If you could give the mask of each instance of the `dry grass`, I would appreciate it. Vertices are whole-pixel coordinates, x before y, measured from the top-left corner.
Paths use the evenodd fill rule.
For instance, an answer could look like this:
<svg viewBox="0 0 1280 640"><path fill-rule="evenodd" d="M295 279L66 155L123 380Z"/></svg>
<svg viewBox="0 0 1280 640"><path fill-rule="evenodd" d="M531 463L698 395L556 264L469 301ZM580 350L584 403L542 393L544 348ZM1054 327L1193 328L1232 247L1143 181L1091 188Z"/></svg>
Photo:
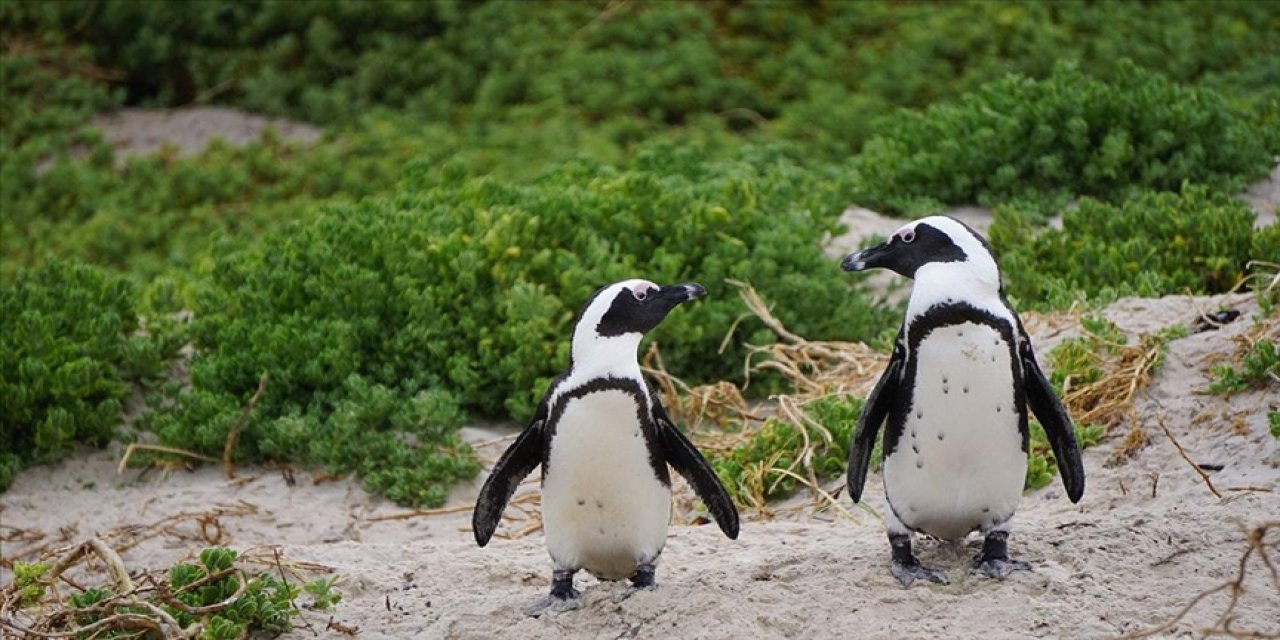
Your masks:
<svg viewBox="0 0 1280 640"><path fill-rule="evenodd" d="M676 422L689 427L697 427L706 424L721 427L750 420L760 420L759 416L751 412L741 390L731 382L725 381L704 385L690 386L667 371L657 343L652 343L642 360L642 370L658 384L656 390L662 403Z"/></svg>
<svg viewBox="0 0 1280 640"><path fill-rule="evenodd" d="M148 540L159 537L166 537L172 540L197 542L209 546L224 546L232 542L223 525L223 519L241 517L257 513L260 507L244 501L219 505L203 510L185 511L162 518L147 524L122 526L95 537L119 553L128 550ZM30 562L43 561L62 552L70 541L76 538L77 532L73 529L62 529L51 539L41 532L25 531L26 539L33 544L16 549L10 546L8 536L0 563L11 569L15 561Z"/></svg>
<svg viewBox="0 0 1280 640"><path fill-rule="evenodd" d="M4 637L49 638L96 638L108 633L112 637L200 638L205 634L208 617L226 610L243 596L250 582L242 569L233 567L204 577L175 591L170 584L167 569L129 570L119 555L120 549L111 546L101 537L92 538L48 552L49 568L37 581L44 591L39 603L24 602L28 596L15 580L0 590L0 628L5 629ZM237 562L260 565L277 573L283 583L303 581L316 573L333 573L333 568L311 563L285 562L278 547L255 547L238 556ZM74 568L80 569L81 577L104 574L109 581L111 595L94 604L78 607L69 602L60 584L79 592L87 590L65 574ZM176 596L232 575L237 576L238 590L220 602L193 608ZM198 618L193 622L183 627L168 609L175 609Z"/></svg>
<svg viewBox="0 0 1280 640"><path fill-rule="evenodd" d="M780 374L794 386L792 395L802 400L836 394L864 397L870 392L889 359L887 354L878 351L861 342L810 341L789 331L771 312L768 305L748 283L730 280L730 284L736 286L748 310L755 315L779 337L780 341L770 345L747 345L749 353L744 367L748 386L752 373L770 371Z"/></svg>
<svg viewBox="0 0 1280 640"><path fill-rule="evenodd" d="M1150 382L1152 374L1162 361L1164 352L1164 341L1153 335L1142 335L1136 344L1106 343L1107 350L1112 354L1104 364L1104 374L1096 380L1086 383L1078 383L1069 376L1065 379L1062 399L1070 414L1077 422L1112 427L1132 417L1133 403L1137 393Z"/></svg>

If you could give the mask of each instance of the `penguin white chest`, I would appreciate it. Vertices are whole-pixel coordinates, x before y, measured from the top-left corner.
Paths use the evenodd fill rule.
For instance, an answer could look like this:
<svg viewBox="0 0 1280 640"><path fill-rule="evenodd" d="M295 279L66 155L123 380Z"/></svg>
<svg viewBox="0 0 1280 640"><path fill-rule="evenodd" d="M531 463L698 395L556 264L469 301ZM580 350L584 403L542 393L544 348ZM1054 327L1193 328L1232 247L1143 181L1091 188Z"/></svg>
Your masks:
<svg viewBox="0 0 1280 640"><path fill-rule="evenodd" d="M550 556L558 568L583 568L604 579L624 579L634 573L637 562L653 561L664 547L670 515L670 489L656 477L639 419L636 398L621 390L604 390L568 400L553 435L542 492L542 511L545 536Z"/></svg>
<svg viewBox="0 0 1280 640"><path fill-rule="evenodd" d="M902 433L893 452L885 461L884 479L886 494L896 514L908 527L944 539L960 539L971 531L999 525L1012 516L1021 495L1026 469L1026 454L1022 451L1010 347L997 330L986 325L968 322L936 328L919 342L915 380L906 382L914 390Z"/></svg>

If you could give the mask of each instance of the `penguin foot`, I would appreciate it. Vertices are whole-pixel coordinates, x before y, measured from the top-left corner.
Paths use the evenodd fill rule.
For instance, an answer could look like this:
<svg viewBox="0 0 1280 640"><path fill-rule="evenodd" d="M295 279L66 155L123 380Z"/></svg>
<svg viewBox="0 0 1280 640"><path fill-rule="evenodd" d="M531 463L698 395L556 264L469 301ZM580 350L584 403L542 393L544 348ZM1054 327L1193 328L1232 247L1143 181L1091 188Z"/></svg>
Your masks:
<svg viewBox="0 0 1280 640"><path fill-rule="evenodd" d="M643 563L638 565L636 571L630 579L633 587L638 590L652 590L656 588L656 571L655 566L651 563Z"/></svg>
<svg viewBox="0 0 1280 640"><path fill-rule="evenodd" d="M907 534L890 534L889 538L892 550L891 573L904 587L908 587L915 581L919 579L925 579L931 582L942 584L949 584L948 580L942 571L921 565L911 550L911 536Z"/></svg>
<svg viewBox="0 0 1280 640"><path fill-rule="evenodd" d="M908 564L895 560L891 563L890 572L904 587L908 587L917 580L923 579L940 584L948 584L949 580L942 571L921 565L917 562Z"/></svg>
<svg viewBox="0 0 1280 640"><path fill-rule="evenodd" d="M549 613L553 614L567 612L581 607L582 603L578 592L574 590L571 597L563 598L553 595L548 595L526 606L523 611L527 616L536 618Z"/></svg>
<svg viewBox="0 0 1280 640"><path fill-rule="evenodd" d="M577 570L554 570L551 590L549 595L531 604L524 609L525 614L535 618L545 613L558 613L575 609L581 607L580 592L573 587L573 577Z"/></svg>
<svg viewBox="0 0 1280 640"><path fill-rule="evenodd" d="M1018 571L1032 571L1032 567L1028 562L1003 558L984 558L980 557L975 562L969 573L980 572L992 579L1002 580L1012 573Z"/></svg>
<svg viewBox="0 0 1280 640"><path fill-rule="evenodd" d="M974 559L974 563L969 573L980 572L991 578L1001 580L1016 571L1031 571L1032 567L1028 562L1009 559L1007 551L1008 531L991 531L985 537L982 551Z"/></svg>

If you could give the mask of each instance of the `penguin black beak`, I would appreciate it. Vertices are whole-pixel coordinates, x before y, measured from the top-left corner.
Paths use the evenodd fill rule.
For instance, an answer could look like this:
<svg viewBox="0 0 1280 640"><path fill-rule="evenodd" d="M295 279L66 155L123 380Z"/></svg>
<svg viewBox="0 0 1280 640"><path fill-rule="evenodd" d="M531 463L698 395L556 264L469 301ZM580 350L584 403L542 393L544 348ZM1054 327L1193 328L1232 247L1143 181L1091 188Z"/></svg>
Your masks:
<svg viewBox="0 0 1280 640"><path fill-rule="evenodd" d="M888 242L846 255L841 264L842 269L849 272L863 271L872 268L886 267L891 251Z"/></svg>
<svg viewBox="0 0 1280 640"><path fill-rule="evenodd" d="M706 295L706 290L702 285L695 283L685 283L662 286L657 295L671 300L673 306L685 302L697 299Z"/></svg>

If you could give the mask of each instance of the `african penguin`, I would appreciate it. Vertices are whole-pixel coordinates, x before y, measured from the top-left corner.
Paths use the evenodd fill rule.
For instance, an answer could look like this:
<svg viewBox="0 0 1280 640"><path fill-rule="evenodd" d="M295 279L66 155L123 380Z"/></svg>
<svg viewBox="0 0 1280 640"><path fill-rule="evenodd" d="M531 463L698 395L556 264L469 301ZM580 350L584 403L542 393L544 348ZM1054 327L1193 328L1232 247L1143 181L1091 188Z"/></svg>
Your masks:
<svg viewBox="0 0 1280 640"><path fill-rule="evenodd" d="M542 470L542 515L546 545L553 565L551 594L526 611L533 616L547 609L562 610L575 607L579 593L573 587L573 576L581 568L604 580L630 579L636 588L654 587L656 561L665 544L671 509L669 465L688 480L724 533L735 540L739 526L736 507L706 460L672 422L656 395L650 392L636 358L642 336L658 325L676 305L704 296L706 290L698 284L659 285L643 280L628 280L599 288L579 313L573 329L570 368L554 380L542 398L529 425L499 459L480 492L473 515L474 538L482 548L494 533L504 508L520 482L539 464Z"/></svg>
<svg viewBox="0 0 1280 640"><path fill-rule="evenodd" d="M946 583L943 572L921 565L911 551L914 531L945 540L960 540L976 529L986 536L972 569L1000 579L1015 570L1031 570L1028 563L1009 559L1006 545L1011 520L1023 490L1028 450L1028 407L1043 425L1071 502L1080 501L1085 482L1081 455L1070 418L1039 367L1026 331L1005 298L993 252L984 238L968 226L950 217L934 216L901 226L884 244L846 255L841 266L846 271L886 268L915 281L889 363L863 408L850 449L848 488L854 502L859 502L877 433L883 424L883 481L888 506L885 521L892 552L891 573L906 587L919 578Z"/></svg>

